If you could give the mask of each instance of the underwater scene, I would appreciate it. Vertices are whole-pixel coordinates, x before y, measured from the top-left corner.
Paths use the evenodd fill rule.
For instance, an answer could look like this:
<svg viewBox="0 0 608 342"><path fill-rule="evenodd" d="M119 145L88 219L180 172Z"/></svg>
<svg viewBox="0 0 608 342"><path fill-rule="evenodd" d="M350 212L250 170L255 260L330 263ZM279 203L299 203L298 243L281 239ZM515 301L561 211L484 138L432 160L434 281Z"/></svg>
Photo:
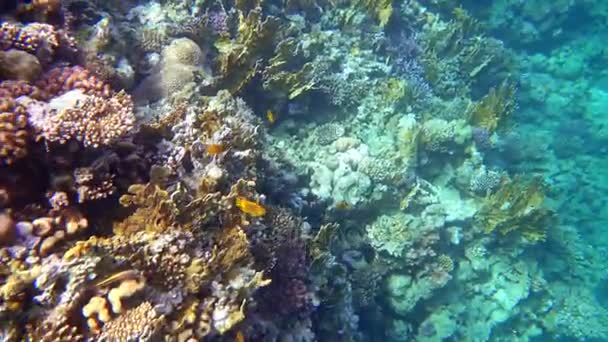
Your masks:
<svg viewBox="0 0 608 342"><path fill-rule="evenodd" d="M0 341L221 341L239 342L376 341L380 342L483 341L608 341L608 117L608 0L0 0Z"/></svg>

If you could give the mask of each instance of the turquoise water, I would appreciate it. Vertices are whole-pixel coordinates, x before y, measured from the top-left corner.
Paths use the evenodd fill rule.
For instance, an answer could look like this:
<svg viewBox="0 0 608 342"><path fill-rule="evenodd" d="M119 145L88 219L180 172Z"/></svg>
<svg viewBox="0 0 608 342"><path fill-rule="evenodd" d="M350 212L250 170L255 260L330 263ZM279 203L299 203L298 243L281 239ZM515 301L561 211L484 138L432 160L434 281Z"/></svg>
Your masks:
<svg viewBox="0 0 608 342"><path fill-rule="evenodd" d="M608 2L599 0L517 1L382 0L308 1L153 0L113 1L4 1L0 7L0 341L537 341L608 341L607 261L608 187L608 49Z"/></svg>

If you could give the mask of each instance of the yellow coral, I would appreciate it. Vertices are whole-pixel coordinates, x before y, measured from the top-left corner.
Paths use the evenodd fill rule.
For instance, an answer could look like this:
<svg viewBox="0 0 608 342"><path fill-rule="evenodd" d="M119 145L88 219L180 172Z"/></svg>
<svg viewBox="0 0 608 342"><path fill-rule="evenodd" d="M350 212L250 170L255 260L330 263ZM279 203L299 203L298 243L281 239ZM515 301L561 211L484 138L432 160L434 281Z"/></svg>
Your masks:
<svg viewBox="0 0 608 342"><path fill-rule="evenodd" d="M352 5L366 10L373 17L378 21L380 27L384 27L388 22L391 16L393 11L392 2L391 0L352 0Z"/></svg>
<svg viewBox="0 0 608 342"><path fill-rule="evenodd" d="M489 197L475 217L477 223L487 233L497 231L504 235L515 231L519 232L523 237L532 242L543 241L546 237L546 231L550 225L554 223L555 217L554 213L550 210L542 206L544 201L544 188L542 180L538 178L526 181L521 176L512 180L505 180L498 191Z"/></svg>
<svg viewBox="0 0 608 342"><path fill-rule="evenodd" d="M259 62L260 58L274 51L272 47L279 23L277 18L269 16L262 20L261 10L257 8L250 11L246 16L241 14L237 38L231 41L228 37L222 37L215 42L215 46L219 52L219 66L221 78L220 82L224 88L228 89L233 93L237 92L255 76L259 70L261 66Z"/></svg>
<svg viewBox="0 0 608 342"><path fill-rule="evenodd" d="M167 191L161 189L158 185L149 183L147 184L136 184L132 185L128 188L129 193L124 195L120 198L120 202L123 206L128 207L133 206L137 208L133 214L122 221L115 224L114 229L115 234L119 234L128 235L141 230L150 231L164 231L174 224L178 211L175 205L171 200Z"/></svg>
<svg viewBox="0 0 608 342"><path fill-rule="evenodd" d="M122 304L121 299L130 297L135 293L144 288L145 284L145 278L139 279L131 279L123 281L119 286L110 290L107 296L111 306L113 312L117 314L122 312Z"/></svg>
<svg viewBox="0 0 608 342"><path fill-rule="evenodd" d="M293 56L285 55L279 53L270 59L268 67L263 70L263 78L265 79L264 86L267 90L275 92L278 91L287 93L287 97L291 100L315 88L316 86L316 80L314 76L316 70L313 63L307 63L296 70L292 71L282 70ZM296 41L292 38L286 41L281 42L277 48L278 51L283 51L286 45Z"/></svg>
<svg viewBox="0 0 608 342"><path fill-rule="evenodd" d="M105 297L100 296L96 296L91 298L87 304L82 308L82 312L83 316L87 318L91 318L95 317L101 322L106 323L111 320L111 314L109 309L107 305L107 301ZM89 327L93 329L92 325L94 325L93 321L90 321Z"/></svg>
<svg viewBox="0 0 608 342"><path fill-rule="evenodd" d="M511 115L515 107L515 102L514 98L515 90L514 86L507 82L503 82L498 88L492 88L489 93L474 105L470 114L472 125L484 128L491 132L495 131L503 121L507 117Z"/></svg>
<svg viewBox="0 0 608 342"><path fill-rule="evenodd" d="M14 271L6 280L2 286L0 286L0 302L4 302L9 310L14 311L20 310L25 303L23 300L25 293L29 287L33 284L35 280L40 274L40 266L36 266L28 270L22 271Z"/></svg>

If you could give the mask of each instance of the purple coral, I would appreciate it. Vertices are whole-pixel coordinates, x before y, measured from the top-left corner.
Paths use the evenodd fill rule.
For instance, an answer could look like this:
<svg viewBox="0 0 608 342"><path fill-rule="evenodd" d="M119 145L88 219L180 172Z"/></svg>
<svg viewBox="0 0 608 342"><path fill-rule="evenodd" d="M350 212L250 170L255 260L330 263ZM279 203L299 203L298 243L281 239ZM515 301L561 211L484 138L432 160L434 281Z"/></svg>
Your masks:
<svg viewBox="0 0 608 342"><path fill-rule="evenodd" d="M208 13L208 20L207 24L215 34L222 35L226 34L229 30L228 25L228 17L226 11L213 11Z"/></svg>
<svg viewBox="0 0 608 342"><path fill-rule="evenodd" d="M422 47L418 44L416 34L407 35L402 33L398 38L393 39L392 46L389 50L396 56L393 65L396 72L399 76L404 77L413 93L416 98L423 101L428 99L432 94L432 88L425 77L425 70L418 60L418 56L422 51Z"/></svg>

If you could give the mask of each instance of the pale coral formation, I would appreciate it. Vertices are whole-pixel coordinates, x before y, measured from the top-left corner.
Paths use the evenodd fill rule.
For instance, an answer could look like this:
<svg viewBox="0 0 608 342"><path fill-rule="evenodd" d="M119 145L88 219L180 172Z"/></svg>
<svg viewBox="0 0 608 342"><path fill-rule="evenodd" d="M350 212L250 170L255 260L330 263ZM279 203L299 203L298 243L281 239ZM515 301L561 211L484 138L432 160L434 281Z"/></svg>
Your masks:
<svg viewBox="0 0 608 342"><path fill-rule="evenodd" d="M176 63L185 65L200 66L204 61L204 54L200 47L193 41L187 38L180 38L174 40L167 46L163 49L161 55L163 59L163 63L167 64L167 65Z"/></svg>

